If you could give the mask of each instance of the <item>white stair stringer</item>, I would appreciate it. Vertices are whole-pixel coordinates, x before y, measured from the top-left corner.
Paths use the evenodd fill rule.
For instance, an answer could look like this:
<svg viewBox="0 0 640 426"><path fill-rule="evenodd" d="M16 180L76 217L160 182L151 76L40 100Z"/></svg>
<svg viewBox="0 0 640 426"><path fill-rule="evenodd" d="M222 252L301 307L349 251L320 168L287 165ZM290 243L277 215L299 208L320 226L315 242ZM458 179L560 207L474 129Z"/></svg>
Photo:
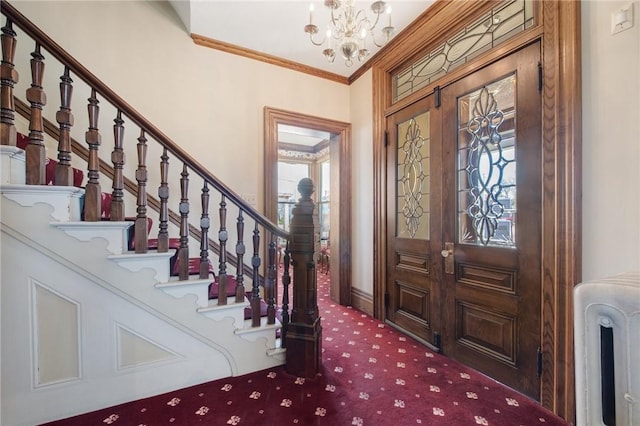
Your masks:
<svg viewBox="0 0 640 426"><path fill-rule="evenodd" d="M166 279L156 284L155 287L162 290L168 294L178 298L184 297L188 295L195 295L196 299L197 311L201 307L205 307L209 305L208 294L208 287L212 280L210 277L206 279L174 280L167 281Z"/></svg>
<svg viewBox="0 0 640 426"><path fill-rule="evenodd" d="M261 322L260 327L251 327L252 321L251 319L244 321L244 327L235 331L236 334L249 341L264 341L266 346L270 350L276 348L276 334L277 330L281 329L282 325L276 317L275 324L267 324L267 317L261 317Z"/></svg>
<svg viewBox="0 0 640 426"><path fill-rule="evenodd" d="M217 305L217 299L211 300L207 306L198 308L199 313L208 318L215 320L220 320L226 318L232 318L234 324L234 328L237 329L244 327L244 309L250 305L245 296L244 302L238 303L233 302L233 303L228 302L226 305Z"/></svg>
<svg viewBox="0 0 640 426"><path fill-rule="evenodd" d="M125 258L139 256L128 253L114 255L104 237L81 241L49 223L53 220L65 217L63 203L43 201L24 202L24 197L16 195L16 185L2 185L2 298L2 422L22 424L43 422L232 375L239 375L280 365L284 362L281 352L275 348L276 341L266 343L269 338L249 340L237 334L238 328L244 326L243 315L245 303L235 304L235 312L216 316L211 314L213 301L205 302L209 280L194 280L190 282L158 282L165 274L155 266L120 266L118 262ZM55 294L69 306L78 306L78 376L34 386L38 354L34 344L40 337L34 327L33 288L44 294ZM166 360L116 367L112 361L98 365L101 357L95 353L108 353L112 359L117 348L113 341L113 333L92 334L92 325L105 320L122 323L127 336L141 334L141 347L158 347L158 353L168 354ZM67 219L75 220L74 200L67 203ZM57 196L70 198L62 191L53 189ZM275 330L270 329L262 331L275 336ZM75 194L76 188L66 190ZM36 405L40 410L29 410ZM11 318L15 313L20 319Z"/></svg>
<svg viewBox="0 0 640 426"><path fill-rule="evenodd" d="M19 148L12 146L0 145L0 184L25 184L26 176L26 158L25 151Z"/></svg>
<svg viewBox="0 0 640 426"><path fill-rule="evenodd" d="M100 221L96 222L74 221L52 222L51 225L57 227L80 241L88 241L95 238L104 238L107 242L107 250L112 254L121 254L127 251L127 230L133 225L133 221Z"/></svg>

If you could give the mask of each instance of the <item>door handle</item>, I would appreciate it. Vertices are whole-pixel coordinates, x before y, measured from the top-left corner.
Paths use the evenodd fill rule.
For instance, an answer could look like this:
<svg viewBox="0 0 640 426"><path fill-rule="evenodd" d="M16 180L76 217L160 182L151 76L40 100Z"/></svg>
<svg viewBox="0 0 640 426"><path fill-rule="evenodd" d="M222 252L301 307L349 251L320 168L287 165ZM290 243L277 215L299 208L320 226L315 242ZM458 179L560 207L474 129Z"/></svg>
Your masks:
<svg viewBox="0 0 640 426"><path fill-rule="evenodd" d="M445 273L448 274L454 274L454 244L451 242L445 242L445 249L441 251L441 255L444 259Z"/></svg>

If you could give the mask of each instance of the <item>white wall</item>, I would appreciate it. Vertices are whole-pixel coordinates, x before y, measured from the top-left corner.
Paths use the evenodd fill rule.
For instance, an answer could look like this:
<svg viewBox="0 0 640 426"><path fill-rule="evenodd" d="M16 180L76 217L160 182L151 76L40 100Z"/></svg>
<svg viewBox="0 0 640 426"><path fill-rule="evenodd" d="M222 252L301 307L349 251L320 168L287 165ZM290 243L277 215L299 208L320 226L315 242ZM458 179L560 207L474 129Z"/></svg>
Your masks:
<svg viewBox="0 0 640 426"><path fill-rule="evenodd" d="M351 254L352 274L352 287L370 295L373 294L373 154L373 89L372 72L368 71L350 86L350 96L353 101L350 106L352 129L352 242Z"/></svg>
<svg viewBox="0 0 640 426"><path fill-rule="evenodd" d="M632 270L640 270L640 1L633 2L635 27L611 36L611 13L630 2L624 1L584 1L582 5L582 34L583 140L583 280L588 281Z"/></svg>

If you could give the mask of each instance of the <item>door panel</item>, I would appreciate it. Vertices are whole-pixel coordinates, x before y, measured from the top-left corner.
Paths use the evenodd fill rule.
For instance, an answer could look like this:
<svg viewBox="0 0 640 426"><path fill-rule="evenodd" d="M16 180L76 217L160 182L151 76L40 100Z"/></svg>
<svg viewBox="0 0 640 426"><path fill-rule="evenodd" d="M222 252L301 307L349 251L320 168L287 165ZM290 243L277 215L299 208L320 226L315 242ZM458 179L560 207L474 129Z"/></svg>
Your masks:
<svg viewBox="0 0 640 426"><path fill-rule="evenodd" d="M388 258L387 318L393 323L428 343L434 344L433 334L441 318L440 311L436 308L440 297L437 268L439 264L440 226L440 213L431 208L439 205L439 191L433 191L434 185L439 185L440 178L432 174L433 164L439 164L441 154L439 141L439 127L431 124L438 121L439 113L433 107L433 98L429 97L395 114L388 119L388 199L387 206L389 254Z"/></svg>
<svg viewBox="0 0 640 426"><path fill-rule="evenodd" d="M513 54L445 88L442 93L444 116L452 119L443 121L444 164L456 167L444 168L445 194L443 208L456 214L446 215L443 223L444 241L454 241L454 274L444 274L443 284L449 309L443 339L445 353L534 398L539 398L540 392L537 374L537 351L540 346L541 238L541 98L538 86L539 45L535 44Z"/></svg>
<svg viewBox="0 0 640 426"><path fill-rule="evenodd" d="M390 322L430 343L439 344L434 335L442 335L442 352L536 399L541 395L537 367L537 353L541 343L541 95L538 88L539 43L522 49L443 88L440 107L435 109L430 96L388 117L387 180L387 248L387 292L388 296L387 317ZM423 139L428 142L429 154L409 155L410 148ZM424 162L425 166L416 166L417 158ZM422 196L428 201L417 207Z"/></svg>

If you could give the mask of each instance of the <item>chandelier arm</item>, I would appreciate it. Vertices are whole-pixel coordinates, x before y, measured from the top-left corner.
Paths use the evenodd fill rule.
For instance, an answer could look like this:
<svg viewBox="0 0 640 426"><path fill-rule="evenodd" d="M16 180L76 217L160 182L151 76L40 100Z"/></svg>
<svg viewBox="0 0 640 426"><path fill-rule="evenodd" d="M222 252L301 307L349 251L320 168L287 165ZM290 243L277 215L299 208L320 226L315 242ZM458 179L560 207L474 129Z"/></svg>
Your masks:
<svg viewBox="0 0 640 426"><path fill-rule="evenodd" d="M380 19L380 17L381 13L376 13L376 18L374 23L370 26L370 30L373 32L374 29L377 25ZM370 21L367 17L366 21L370 24L372 23Z"/></svg>
<svg viewBox="0 0 640 426"><path fill-rule="evenodd" d="M309 38L311 43L316 46L322 46L325 42L326 40L326 36L322 38L323 39L319 42L315 41L313 36L315 35L313 33L309 33Z"/></svg>
<svg viewBox="0 0 640 426"><path fill-rule="evenodd" d="M331 9L331 23L333 27L336 31L336 33L338 33L342 30L343 30L338 24L340 16L337 17L339 18L336 18L335 13L335 9Z"/></svg>
<svg viewBox="0 0 640 426"><path fill-rule="evenodd" d="M370 31L371 37L371 39L375 45L376 46L380 48L384 46L388 41L390 37L388 35L383 38L385 39L381 42L379 43L377 42L375 34L373 30Z"/></svg>

